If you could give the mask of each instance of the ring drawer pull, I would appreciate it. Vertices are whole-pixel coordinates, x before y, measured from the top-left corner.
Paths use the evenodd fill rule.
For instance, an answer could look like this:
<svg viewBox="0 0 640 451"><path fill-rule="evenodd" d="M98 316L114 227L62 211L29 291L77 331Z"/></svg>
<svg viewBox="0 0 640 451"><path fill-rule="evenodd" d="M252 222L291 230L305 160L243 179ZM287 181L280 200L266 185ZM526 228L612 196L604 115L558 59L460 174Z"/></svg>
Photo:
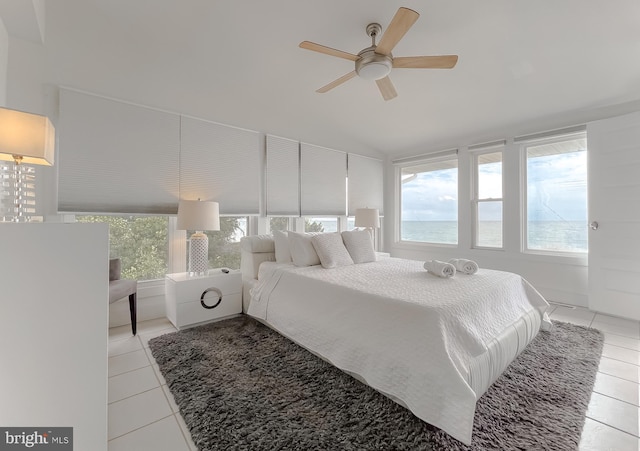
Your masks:
<svg viewBox="0 0 640 451"><path fill-rule="evenodd" d="M212 287L213 288L208 288L204 290L201 296L201 305L206 309L212 309L216 307L221 303L222 299L222 293L218 288ZM213 305L207 305L204 300L205 295L209 292L211 292L211 291L215 292L218 294L218 298L217 302Z"/></svg>

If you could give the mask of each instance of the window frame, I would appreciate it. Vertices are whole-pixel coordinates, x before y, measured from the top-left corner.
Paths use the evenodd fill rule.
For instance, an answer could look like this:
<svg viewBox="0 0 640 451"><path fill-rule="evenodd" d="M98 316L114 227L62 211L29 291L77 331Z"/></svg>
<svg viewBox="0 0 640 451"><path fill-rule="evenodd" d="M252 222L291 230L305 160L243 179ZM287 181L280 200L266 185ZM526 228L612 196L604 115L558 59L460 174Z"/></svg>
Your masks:
<svg viewBox="0 0 640 451"><path fill-rule="evenodd" d="M472 168L471 217L471 247L475 249L495 251L501 251L505 249L505 223L504 216L505 212L504 199L505 176L504 165L504 159L506 147L506 143L502 142L498 144L486 145L469 149L471 160ZM500 202L502 214L501 217L501 246L483 246L478 244L479 238L479 205L486 202ZM493 198L489 197L485 198L480 198L480 175L479 171L480 167L479 160L482 155L490 154L499 152L501 155L501 190L502 196L498 198Z"/></svg>

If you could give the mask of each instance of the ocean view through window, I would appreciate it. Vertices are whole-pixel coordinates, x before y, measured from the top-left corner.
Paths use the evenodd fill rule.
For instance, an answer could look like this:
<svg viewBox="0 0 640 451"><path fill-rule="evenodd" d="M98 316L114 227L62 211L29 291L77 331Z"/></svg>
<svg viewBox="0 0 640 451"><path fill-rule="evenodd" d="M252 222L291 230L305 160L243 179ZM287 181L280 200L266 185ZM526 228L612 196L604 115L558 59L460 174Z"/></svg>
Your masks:
<svg viewBox="0 0 640 451"><path fill-rule="evenodd" d="M435 160L422 162L418 164L401 168L401 219L400 240L409 241L443 244L458 244L458 169L457 154Z"/></svg>
<svg viewBox="0 0 640 451"><path fill-rule="evenodd" d="M475 222L475 231L473 239L473 247L492 248L503 248L503 172L502 163L503 157L502 144L498 150L474 152L473 157L475 172L473 211Z"/></svg>
<svg viewBox="0 0 640 451"><path fill-rule="evenodd" d="M556 253L563 252L586 253L588 249L587 184L587 140L586 133L580 133L568 136L554 137L523 144L526 160L526 250Z"/></svg>

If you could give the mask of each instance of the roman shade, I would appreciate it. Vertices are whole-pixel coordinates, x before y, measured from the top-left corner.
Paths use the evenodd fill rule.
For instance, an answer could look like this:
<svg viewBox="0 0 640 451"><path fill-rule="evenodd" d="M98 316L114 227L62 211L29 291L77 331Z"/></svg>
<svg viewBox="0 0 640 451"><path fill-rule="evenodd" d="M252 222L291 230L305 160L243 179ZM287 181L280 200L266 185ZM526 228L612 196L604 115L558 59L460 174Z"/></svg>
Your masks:
<svg viewBox="0 0 640 451"><path fill-rule="evenodd" d="M179 115L67 89L61 88L59 119L57 127L59 140L58 171L58 210L72 212L141 213L176 214L179 195L178 175L179 155L179 132L180 120Z"/></svg>
<svg viewBox="0 0 640 451"><path fill-rule="evenodd" d="M346 214L346 190L347 156L345 152L338 151L301 142L300 166L301 212L302 216L338 216Z"/></svg>
<svg viewBox="0 0 640 451"><path fill-rule="evenodd" d="M300 156L299 143L289 139L266 135L266 214L276 216L300 216Z"/></svg>
<svg viewBox="0 0 640 451"><path fill-rule="evenodd" d="M348 216L354 216L357 208L367 208L378 209L380 214L383 215L383 203L384 169L383 162L377 159L350 153L348 156Z"/></svg>

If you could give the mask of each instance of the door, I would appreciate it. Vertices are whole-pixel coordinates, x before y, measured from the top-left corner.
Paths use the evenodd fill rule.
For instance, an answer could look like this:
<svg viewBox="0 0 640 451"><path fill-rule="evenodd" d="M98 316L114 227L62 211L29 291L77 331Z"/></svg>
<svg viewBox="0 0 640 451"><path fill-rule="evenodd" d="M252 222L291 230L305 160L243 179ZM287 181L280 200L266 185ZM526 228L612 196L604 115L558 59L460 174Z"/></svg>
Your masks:
<svg viewBox="0 0 640 451"><path fill-rule="evenodd" d="M596 311L630 319L640 320L640 112L590 123L587 127L588 147L589 211L590 220L589 243L589 308Z"/></svg>

